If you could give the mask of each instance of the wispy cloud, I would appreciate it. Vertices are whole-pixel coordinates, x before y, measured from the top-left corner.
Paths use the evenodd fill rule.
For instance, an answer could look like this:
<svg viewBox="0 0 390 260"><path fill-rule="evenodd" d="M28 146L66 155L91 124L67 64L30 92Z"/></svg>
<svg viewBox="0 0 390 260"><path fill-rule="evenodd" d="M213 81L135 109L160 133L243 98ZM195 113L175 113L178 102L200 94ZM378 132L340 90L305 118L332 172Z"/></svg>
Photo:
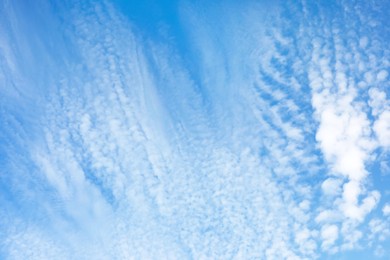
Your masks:
<svg viewBox="0 0 390 260"><path fill-rule="evenodd" d="M23 42L27 19L18 20L26 11L20 3L2 3L0 28L7 33L0 37L1 78L0 92L9 99L2 98L0 117L5 122L0 128L1 145L0 154L6 158L0 180L2 197L17 195L14 201L0 198L8 203L0 212L5 233L0 235L1 251L5 258L64 259L79 257L90 259L313 259L324 255L362 248L364 242L380 256L388 254L383 245L389 238L389 206L383 203L383 187L373 187L371 163L380 163L388 155L390 114L386 84L388 77L388 53L382 53L387 44L377 28L384 16L374 4L359 4L353 8L349 3L339 2L326 6L318 3L292 2L269 4L198 3L180 2L177 7L179 25L161 23L161 38L151 40L115 3L87 1L49 4L41 1L44 5L41 15L34 7L30 14L51 23L46 32L37 29L37 37L30 45L15 47L11 41ZM172 40L178 32L188 43L184 52ZM367 17L358 12L363 6L378 15ZM49 41L58 29L62 36ZM19 94L26 88L29 94Z"/></svg>

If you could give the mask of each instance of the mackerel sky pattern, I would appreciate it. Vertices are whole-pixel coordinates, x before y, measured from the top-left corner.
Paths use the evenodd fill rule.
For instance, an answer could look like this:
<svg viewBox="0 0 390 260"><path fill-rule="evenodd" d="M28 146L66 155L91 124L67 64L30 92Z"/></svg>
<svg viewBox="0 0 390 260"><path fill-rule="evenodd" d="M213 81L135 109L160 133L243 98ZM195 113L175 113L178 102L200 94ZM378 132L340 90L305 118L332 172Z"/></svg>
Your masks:
<svg viewBox="0 0 390 260"><path fill-rule="evenodd" d="M116 0L110 1L0 0L0 259L388 259L390 244L390 104L389 100L390 32L390 2L383 0L277 1L258 1Z"/></svg>

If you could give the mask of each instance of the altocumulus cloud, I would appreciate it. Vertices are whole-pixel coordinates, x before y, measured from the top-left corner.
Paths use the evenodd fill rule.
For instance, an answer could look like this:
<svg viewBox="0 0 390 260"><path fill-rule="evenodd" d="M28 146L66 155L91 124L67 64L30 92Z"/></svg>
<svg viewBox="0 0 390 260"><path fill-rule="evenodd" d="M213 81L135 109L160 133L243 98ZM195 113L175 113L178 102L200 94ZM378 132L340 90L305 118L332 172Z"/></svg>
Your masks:
<svg viewBox="0 0 390 260"><path fill-rule="evenodd" d="M390 117L389 88L389 4L385 1L214 1L175 1L171 2L145 1L39 1L1 1L0 6L0 257L6 259L314 259L318 258L363 259L388 257L390 229L389 178Z"/></svg>

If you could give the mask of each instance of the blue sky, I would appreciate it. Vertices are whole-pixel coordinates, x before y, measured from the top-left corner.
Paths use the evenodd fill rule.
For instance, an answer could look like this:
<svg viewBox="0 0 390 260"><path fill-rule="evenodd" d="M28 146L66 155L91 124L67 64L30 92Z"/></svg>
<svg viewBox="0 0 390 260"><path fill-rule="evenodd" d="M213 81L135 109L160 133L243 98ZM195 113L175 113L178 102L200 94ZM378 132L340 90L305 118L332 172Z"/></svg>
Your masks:
<svg viewBox="0 0 390 260"><path fill-rule="evenodd" d="M388 259L390 255L390 160L389 45L390 41L389 6L388 1L150 1L45 1L2 0L0 7L0 259Z"/></svg>

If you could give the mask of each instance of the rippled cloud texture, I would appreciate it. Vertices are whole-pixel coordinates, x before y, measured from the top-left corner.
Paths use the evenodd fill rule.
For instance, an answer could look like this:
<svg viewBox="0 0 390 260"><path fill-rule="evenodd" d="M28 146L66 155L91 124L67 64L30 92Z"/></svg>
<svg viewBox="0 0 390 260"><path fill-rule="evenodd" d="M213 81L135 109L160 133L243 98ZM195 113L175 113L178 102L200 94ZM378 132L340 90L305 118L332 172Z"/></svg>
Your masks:
<svg viewBox="0 0 390 260"><path fill-rule="evenodd" d="M390 2L384 0L358 1L185 1L49 1L1 0L0 8L0 259L376 259L389 259L390 237L390 101L389 75L390 55Z"/></svg>

